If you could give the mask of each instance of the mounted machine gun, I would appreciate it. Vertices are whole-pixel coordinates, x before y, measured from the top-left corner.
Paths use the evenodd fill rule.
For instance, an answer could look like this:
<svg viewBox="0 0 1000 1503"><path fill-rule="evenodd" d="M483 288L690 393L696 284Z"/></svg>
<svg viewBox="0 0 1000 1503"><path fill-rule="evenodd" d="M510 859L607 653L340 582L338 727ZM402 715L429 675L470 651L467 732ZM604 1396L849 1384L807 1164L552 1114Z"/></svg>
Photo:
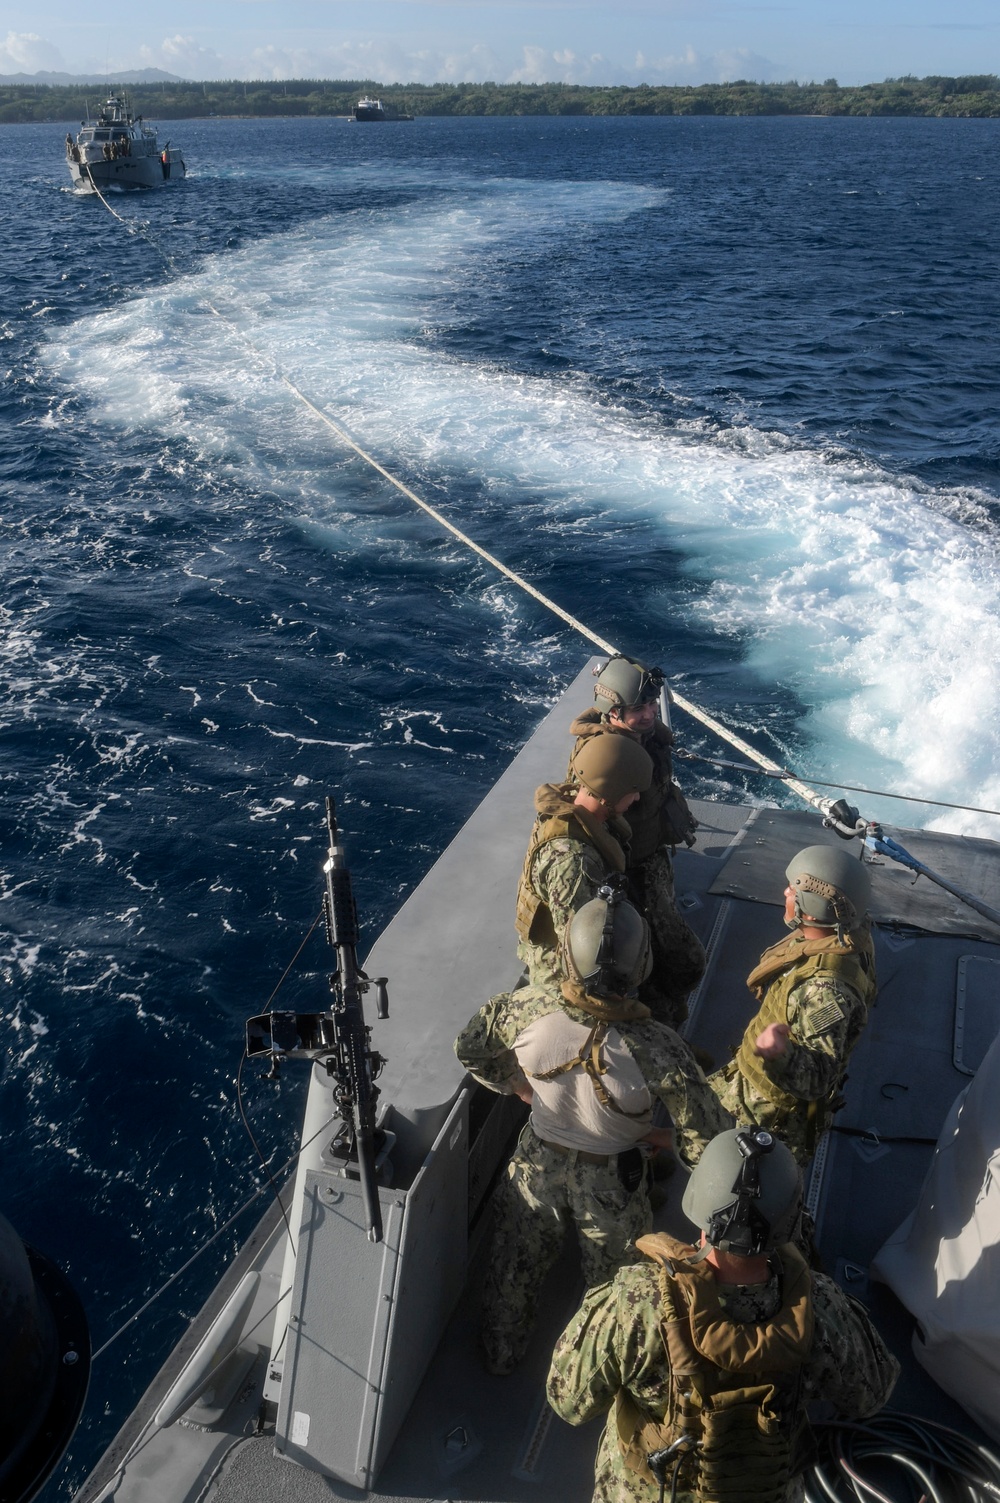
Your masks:
<svg viewBox="0 0 1000 1503"><path fill-rule="evenodd" d="M289 1057L322 1062L333 1083L334 1098L343 1121L328 1151L346 1176L360 1181L369 1241L381 1242L383 1230L377 1187L377 1160L385 1135L376 1127L377 1077L385 1061L370 1045L370 1030L364 1019L362 995L374 986L378 1018L388 1018L386 977L370 978L357 965L359 930L351 879L339 837L334 798L326 797L326 813L329 847L324 869L326 880L324 903L327 936L335 956L335 968L329 979L333 1005L322 1013L271 1012L249 1019L246 1025L246 1056L270 1055L272 1077L276 1075L281 1061Z"/></svg>

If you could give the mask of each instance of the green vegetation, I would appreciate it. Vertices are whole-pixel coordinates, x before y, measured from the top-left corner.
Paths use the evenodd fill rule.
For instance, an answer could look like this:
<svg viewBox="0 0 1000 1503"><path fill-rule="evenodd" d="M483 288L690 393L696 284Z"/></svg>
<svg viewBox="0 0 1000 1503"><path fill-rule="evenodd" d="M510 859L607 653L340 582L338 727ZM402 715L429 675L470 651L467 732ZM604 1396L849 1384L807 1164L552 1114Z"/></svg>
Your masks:
<svg viewBox="0 0 1000 1503"><path fill-rule="evenodd" d="M817 83L760 84L746 81L690 87L595 87L555 84L382 85L373 80L261 82L167 83L129 87L134 110L155 120L215 116L255 117L348 115L362 94L374 93L398 111L416 116L559 115L764 115L1000 117L1000 79L995 75L956 77L901 78L855 87L840 87L835 79ZM102 100L101 86L0 85L0 123L81 119Z"/></svg>

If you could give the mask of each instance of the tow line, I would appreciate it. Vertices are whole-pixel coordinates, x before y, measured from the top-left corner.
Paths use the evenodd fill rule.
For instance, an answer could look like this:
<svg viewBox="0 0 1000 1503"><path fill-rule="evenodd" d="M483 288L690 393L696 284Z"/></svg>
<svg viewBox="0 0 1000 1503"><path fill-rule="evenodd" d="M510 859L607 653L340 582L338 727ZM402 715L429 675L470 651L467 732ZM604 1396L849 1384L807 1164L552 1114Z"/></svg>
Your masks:
<svg viewBox="0 0 1000 1503"><path fill-rule="evenodd" d="M347 447L454 538L602 652L615 657L621 651L496 557L416 493L355 440L341 425L307 396L270 355L264 353L235 321L205 297L202 304L236 334L264 367L271 370L297 400ZM836 809L838 802L823 796L805 782L748 743L719 720L671 686L669 699L681 710L757 765L752 770L780 780L800 799L817 810L831 828L838 828ZM146 226L132 226L110 205L91 177L91 184L105 208L132 234L141 233L172 270L176 270L175 258L162 248ZM932 805L939 801L914 799ZM946 805L963 810L970 806ZM838 833L848 834L842 825Z"/></svg>

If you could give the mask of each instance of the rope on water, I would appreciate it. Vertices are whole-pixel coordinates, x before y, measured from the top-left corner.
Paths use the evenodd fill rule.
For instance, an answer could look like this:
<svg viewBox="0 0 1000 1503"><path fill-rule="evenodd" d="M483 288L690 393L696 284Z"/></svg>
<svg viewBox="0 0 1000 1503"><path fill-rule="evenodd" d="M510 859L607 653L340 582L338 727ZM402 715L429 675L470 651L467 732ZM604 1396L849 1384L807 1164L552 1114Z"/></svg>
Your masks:
<svg viewBox="0 0 1000 1503"><path fill-rule="evenodd" d="M464 545L605 653L616 656L618 649L595 633L582 622L553 601L523 577L481 546L395 476L361 446L338 424L302 392L289 377L283 374L281 379L306 408L330 428L338 438L410 500Z"/></svg>
<svg viewBox="0 0 1000 1503"><path fill-rule="evenodd" d="M519 574L481 546L395 476L351 437L344 428L308 398L288 376L283 374L281 378L292 393L347 446L429 516L490 565L603 652L615 656L620 650L597 634ZM822 808L827 802L817 793L739 737L715 718L672 688L670 697L677 706L744 754L752 758L767 773L780 776L793 791L813 806Z"/></svg>
<svg viewBox="0 0 1000 1503"><path fill-rule="evenodd" d="M237 324L206 297L202 302L215 316L228 325L264 365L271 368L276 376L305 408L331 430L339 440L433 520L484 561L602 652L614 657L620 651L478 543L422 498L367 451L335 420L305 394L271 357L262 352ZM671 700L682 711L756 764L754 770L779 779L804 802L826 815L831 802L806 783L744 740L722 722L672 687ZM883 795L926 804L984 813L996 812L903 795ZM143 229L139 230L171 267L175 265L173 258L157 244L155 237ZM128 224L111 206L94 183L94 190L115 218L133 233ZM829 787L847 787L851 785L824 784Z"/></svg>
<svg viewBox="0 0 1000 1503"><path fill-rule="evenodd" d="M131 222L118 213L101 191L93 177L92 171L87 163L87 176L91 187L109 213L123 226L128 234L142 236L163 259L168 268L174 273L177 269L175 258L159 244L156 238L141 221Z"/></svg>

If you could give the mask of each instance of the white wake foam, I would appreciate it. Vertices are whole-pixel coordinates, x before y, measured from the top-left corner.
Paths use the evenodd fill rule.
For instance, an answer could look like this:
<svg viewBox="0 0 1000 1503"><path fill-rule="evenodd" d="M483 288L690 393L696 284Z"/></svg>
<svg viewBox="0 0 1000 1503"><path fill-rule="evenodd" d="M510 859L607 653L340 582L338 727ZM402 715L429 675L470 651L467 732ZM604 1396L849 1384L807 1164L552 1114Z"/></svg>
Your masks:
<svg viewBox="0 0 1000 1503"><path fill-rule="evenodd" d="M359 548L381 539L406 549L431 523L406 529L361 506L334 441L274 377L286 370L309 396L393 468L434 476L475 478L490 501L502 501L510 526L538 531L545 549L627 537L638 517L663 533L704 587L692 606L704 629L738 641L753 673L796 694L805 708L813 771L857 783L1000 808L1000 550L996 533L971 500L906 486L871 467L761 433L670 429L599 402L583 376L523 377L498 365L443 356L433 337L507 257L559 254L578 228L612 234L657 193L618 184L477 183L447 199L422 200L380 216L337 216L212 260L196 275L62 332L47 348L53 371L82 395L96 421L153 428L166 442L282 496L322 546ZM868 800L866 810L897 822L1000 835L1000 822ZM506 312L515 333L526 311L513 306Z"/></svg>

